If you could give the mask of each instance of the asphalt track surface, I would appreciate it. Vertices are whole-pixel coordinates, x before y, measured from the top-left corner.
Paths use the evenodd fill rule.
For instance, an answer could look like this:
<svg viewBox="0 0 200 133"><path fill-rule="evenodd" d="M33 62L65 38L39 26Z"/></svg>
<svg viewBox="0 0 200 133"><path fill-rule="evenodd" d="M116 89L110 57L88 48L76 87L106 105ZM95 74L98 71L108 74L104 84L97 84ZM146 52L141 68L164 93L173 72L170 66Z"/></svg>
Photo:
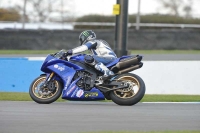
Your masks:
<svg viewBox="0 0 200 133"><path fill-rule="evenodd" d="M4 101L0 101L0 133L82 133L102 131L111 131L115 132L120 131L173 131L192 130L196 130L200 131L200 103L139 103L133 106L119 106L112 102L101 102L97 101L89 102L69 101L65 102L55 102L51 104L44 105L33 102L22 102Z"/></svg>

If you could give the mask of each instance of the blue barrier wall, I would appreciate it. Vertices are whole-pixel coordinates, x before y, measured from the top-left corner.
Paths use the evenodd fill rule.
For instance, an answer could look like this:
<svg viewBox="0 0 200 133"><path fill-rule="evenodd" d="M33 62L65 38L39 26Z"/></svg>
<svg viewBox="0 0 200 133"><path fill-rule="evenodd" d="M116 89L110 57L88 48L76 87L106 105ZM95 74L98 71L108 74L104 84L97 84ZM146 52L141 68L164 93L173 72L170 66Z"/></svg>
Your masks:
<svg viewBox="0 0 200 133"><path fill-rule="evenodd" d="M27 92L29 91L29 87L32 81L41 74L42 74L42 71L40 71L40 68L43 62L42 60L28 60L28 58L0 58L0 91L3 92Z"/></svg>

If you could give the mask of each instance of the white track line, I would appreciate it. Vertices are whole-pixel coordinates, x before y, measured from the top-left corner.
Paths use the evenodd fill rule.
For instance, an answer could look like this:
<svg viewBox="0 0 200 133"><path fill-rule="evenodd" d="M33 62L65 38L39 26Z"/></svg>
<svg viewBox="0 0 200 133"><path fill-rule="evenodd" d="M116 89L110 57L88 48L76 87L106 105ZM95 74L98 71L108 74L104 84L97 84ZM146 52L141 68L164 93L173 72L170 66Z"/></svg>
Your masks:
<svg viewBox="0 0 200 133"><path fill-rule="evenodd" d="M26 57L28 60L33 61L44 61L46 57Z"/></svg>
<svg viewBox="0 0 200 133"><path fill-rule="evenodd" d="M200 104L200 102L140 102L143 103L159 103L170 104L168 103L173 104Z"/></svg>

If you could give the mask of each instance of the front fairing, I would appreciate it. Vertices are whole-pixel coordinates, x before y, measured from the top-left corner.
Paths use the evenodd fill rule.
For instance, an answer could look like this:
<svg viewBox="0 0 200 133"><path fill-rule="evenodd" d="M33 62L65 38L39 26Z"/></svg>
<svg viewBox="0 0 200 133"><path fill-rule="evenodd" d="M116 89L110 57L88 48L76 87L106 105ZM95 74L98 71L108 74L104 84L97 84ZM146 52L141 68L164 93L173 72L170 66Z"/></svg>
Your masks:
<svg viewBox="0 0 200 133"><path fill-rule="evenodd" d="M41 71L45 72L50 73L48 72L47 71L46 69L48 62L52 62L51 61L56 59L56 58L49 54L48 56L47 54L47 56L43 63L41 67Z"/></svg>
<svg viewBox="0 0 200 133"><path fill-rule="evenodd" d="M64 86L68 86L71 82L72 79L76 72L76 71L83 70L83 68L72 63L55 57L51 55L48 55L44 61L41 68L41 71L46 72L44 73L49 74L53 72L54 73L59 77L62 79L63 83Z"/></svg>
<svg viewBox="0 0 200 133"><path fill-rule="evenodd" d="M46 73L48 73L52 72L52 68L51 70L49 70L49 66L58 64L59 63L65 65L63 66L67 66L76 70L83 70L83 68L70 62L57 58L53 57L55 56L49 55L48 55L44 61L42 65L41 70L42 71ZM56 65L55 67L57 67Z"/></svg>

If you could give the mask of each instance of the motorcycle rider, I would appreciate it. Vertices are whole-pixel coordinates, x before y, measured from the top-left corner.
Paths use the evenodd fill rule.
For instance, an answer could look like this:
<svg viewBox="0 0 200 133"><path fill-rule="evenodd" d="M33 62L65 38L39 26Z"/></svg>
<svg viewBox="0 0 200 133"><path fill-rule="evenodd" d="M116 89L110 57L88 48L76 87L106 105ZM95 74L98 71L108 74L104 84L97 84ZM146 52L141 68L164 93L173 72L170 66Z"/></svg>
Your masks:
<svg viewBox="0 0 200 133"><path fill-rule="evenodd" d="M79 36L80 46L77 47L67 51L66 54L66 56L75 54L86 51L86 50L90 50L92 54L89 54L84 57L85 62L90 65L93 66L94 66L95 69L103 73L102 79L104 80L113 75L115 74L105 66L115 60L117 57L115 53L113 51L109 46L109 45L105 40L97 39L96 38L96 34L91 30L84 30Z"/></svg>

